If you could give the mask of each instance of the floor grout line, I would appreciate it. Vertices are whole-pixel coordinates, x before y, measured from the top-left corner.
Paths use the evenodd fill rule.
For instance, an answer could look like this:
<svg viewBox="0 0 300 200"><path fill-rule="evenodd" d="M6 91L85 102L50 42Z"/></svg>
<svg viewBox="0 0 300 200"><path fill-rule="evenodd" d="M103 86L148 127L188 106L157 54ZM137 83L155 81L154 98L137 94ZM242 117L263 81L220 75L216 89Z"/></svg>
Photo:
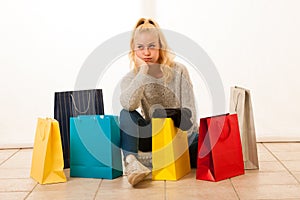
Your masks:
<svg viewBox="0 0 300 200"><path fill-rule="evenodd" d="M98 192L99 191L103 181L103 180L102 178L99 184L93 199L95 200L97 196Z"/></svg>
<svg viewBox="0 0 300 200"><path fill-rule="evenodd" d="M31 191L30 190L26 196L25 196L24 200L26 200L36 187L37 187L38 183L36 183L36 184Z"/></svg>
<svg viewBox="0 0 300 200"><path fill-rule="evenodd" d="M239 200L240 200L240 198L236 189L234 186L234 185L231 178L229 179L232 187L233 188L236 195L238 199Z"/></svg>
<svg viewBox="0 0 300 200"><path fill-rule="evenodd" d="M0 166L10 159L23 149L25 148L19 148L19 149L6 159L2 162L1 161ZM31 189L33 190L27 191L14 191L17 192L28 192L26 196L25 195L24 200L28 198L29 196L37 186L38 184L37 182L36 185ZM17 180L22 179L29 179L27 178L6 178L9 179L19 179Z"/></svg>
<svg viewBox="0 0 300 200"><path fill-rule="evenodd" d="M166 187L166 180L164 180L164 199L167 200L167 196Z"/></svg>
<svg viewBox="0 0 300 200"><path fill-rule="evenodd" d="M10 156L2 162L1 161L0 166L10 159L11 158L16 154L22 150L20 149L19 149Z"/></svg>
<svg viewBox="0 0 300 200"><path fill-rule="evenodd" d="M271 155L275 157L275 158L287 171L296 181L299 185L300 183L300 182L297 178L286 166L272 151L266 146L265 145L263 142L262 144Z"/></svg>

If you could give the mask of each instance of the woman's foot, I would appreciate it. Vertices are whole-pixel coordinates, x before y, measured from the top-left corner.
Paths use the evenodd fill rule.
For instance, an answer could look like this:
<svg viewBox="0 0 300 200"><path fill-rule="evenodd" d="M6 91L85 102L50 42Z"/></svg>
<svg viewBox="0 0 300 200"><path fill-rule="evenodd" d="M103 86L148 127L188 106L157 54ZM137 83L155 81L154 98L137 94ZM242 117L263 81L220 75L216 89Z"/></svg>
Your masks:
<svg viewBox="0 0 300 200"><path fill-rule="evenodd" d="M152 167L152 152L143 152L139 151L137 157L138 161L142 163L145 166L150 169L152 169L153 165Z"/></svg>
<svg viewBox="0 0 300 200"><path fill-rule="evenodd" d="M138 161L134 155L128 155L125 160L126 164L126 172L128 180L129 183L133 186L142 181L146 176L150 174L151 171L146 167Z"/></svg>

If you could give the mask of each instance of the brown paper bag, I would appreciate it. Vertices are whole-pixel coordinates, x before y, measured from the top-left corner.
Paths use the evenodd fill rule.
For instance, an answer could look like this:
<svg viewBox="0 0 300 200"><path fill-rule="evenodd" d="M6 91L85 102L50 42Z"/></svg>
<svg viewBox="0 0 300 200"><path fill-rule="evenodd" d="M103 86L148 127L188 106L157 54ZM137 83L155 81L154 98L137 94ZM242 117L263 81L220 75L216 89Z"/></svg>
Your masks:
<svg viewBox="0 0 300 200"><path fill-rule="evenodd" d="M259 167L257 151L256 138L253 113L251 99L249 90L240 87L234 86L236 87L231 87L230 100L230 113L237 113L238 116L239 126L241 136L243 155L245 169L258 169Z"/></svg>

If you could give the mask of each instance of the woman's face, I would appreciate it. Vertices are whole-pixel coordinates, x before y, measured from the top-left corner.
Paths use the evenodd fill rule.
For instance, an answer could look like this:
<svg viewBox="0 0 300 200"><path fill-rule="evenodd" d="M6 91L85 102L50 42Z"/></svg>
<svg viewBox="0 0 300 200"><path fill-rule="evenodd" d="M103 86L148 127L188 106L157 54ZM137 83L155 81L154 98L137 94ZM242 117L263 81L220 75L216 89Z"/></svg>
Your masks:
<svg viewBox="0 0 300 200"><path fill-rule="evenodd" d="M143 33L139 33L135 36L134 49L136 56L143 60L147 63L158 63L159 55L159 47L160 49L158 38L156 35L156 34L149 32L141 32Z"/></svg>

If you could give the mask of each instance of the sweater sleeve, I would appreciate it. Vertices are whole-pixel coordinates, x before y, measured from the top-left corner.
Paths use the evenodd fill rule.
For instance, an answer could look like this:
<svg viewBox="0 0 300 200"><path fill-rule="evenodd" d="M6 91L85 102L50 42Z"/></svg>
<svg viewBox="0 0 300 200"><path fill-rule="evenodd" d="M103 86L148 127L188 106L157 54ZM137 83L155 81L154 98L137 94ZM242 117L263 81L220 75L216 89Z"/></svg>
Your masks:
<svg viewBox="0 0 300 200"><path fill-rule="evenodd" d="M196 110L195 103L195 98L194 94L193 87L188 71L185 67L186 66L182 66L181 79L181 104L182 108L187 108L191 110L192 114L191 121L193 122L193 126L188 130L188 134L192 133L193 132L198 132L198 127Z"/></svg>
<svg viewBox="0 0 300 200"><path fill-rule="evenodd" d="M140 71L136 74L132 71L122 78L121 85L120 84L121 89L120 102L123 108L130 111L135 110L140 106L140 104L143 94L146 77L147 76Z"/></svg>

